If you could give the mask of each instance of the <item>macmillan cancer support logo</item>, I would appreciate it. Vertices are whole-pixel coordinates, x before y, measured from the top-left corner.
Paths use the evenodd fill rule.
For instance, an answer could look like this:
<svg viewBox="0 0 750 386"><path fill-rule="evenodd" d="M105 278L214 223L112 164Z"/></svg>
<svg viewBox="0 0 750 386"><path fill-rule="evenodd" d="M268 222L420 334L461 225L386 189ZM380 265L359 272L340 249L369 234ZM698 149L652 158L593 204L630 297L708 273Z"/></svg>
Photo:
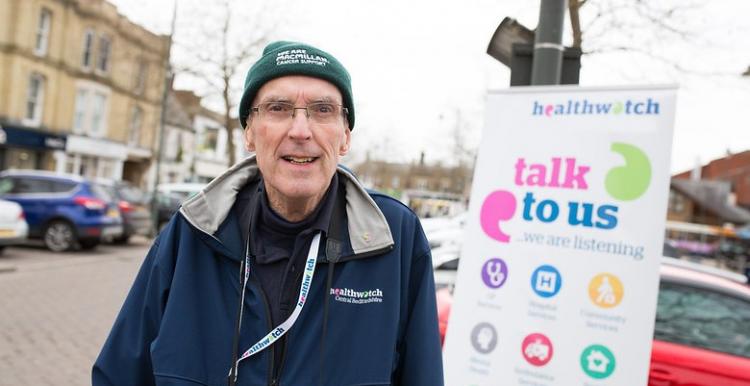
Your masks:
<svg viewBox="0 0 750 386"><path fill-rule="evenodd" d="M329 63L329 59L323 56L309 53L306 49L296 49L292 50L288 50L277 53L276 60L276 66L295 64L310 64L324 67Z"/></svg>
<svg viewBox="0 0 750 386"><path fill-rule="evenodd" d="M574 157L552 156L548 163L529 162L525 157L519 157L514 165L514 185L531 189L520 197L507 190L500 189L490 192L483 201L480 211L480 226L487 236L502 243L510 243L511 235L504 231L502 224L516 218L520 209L520 216L523 221L531 222L552 223L566 220L569 226L609 230L617 227L619 207L616 203L599 204L585 200L562 202L550 197L541 197L536 191L555 189L588 191L590 186L588 177L593 166L580 164L580 160ZM613 167L607 173L603 183L605 190L610 197L621 202L634 201L647 192L652 178L651 162L646 153L638 147L632 144L616 142L612 144L610 150L624 159L624 164Z"/></svg>

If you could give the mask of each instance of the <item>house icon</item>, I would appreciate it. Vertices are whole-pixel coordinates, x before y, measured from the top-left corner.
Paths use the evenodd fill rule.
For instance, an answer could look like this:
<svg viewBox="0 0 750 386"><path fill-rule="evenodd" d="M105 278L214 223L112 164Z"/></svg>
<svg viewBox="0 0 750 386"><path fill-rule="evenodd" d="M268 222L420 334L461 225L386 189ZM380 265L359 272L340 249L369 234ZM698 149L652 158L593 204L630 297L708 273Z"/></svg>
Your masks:
<svg viewBox="0 0 750 386"><path fill-rule="evenodd" d="M606 356L599 350L592 350L586 358L588 364L587 366L589 371L600 373L606 373L608 366L611 360Z"/></svg>

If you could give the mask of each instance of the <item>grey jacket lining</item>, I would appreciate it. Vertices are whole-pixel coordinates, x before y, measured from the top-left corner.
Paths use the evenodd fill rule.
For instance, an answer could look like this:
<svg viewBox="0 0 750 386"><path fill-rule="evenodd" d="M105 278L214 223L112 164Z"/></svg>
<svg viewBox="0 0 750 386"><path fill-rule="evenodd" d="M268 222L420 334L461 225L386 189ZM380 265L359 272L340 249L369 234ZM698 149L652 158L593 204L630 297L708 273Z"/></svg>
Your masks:
<svg viewBox="0 0 750 386"><path fill-rule="evenodd" d="M246 183L259 177L259 171L254 154L238 163L213 180L199 193L185 201L180 208L180 212L188 222L201 231L213 237L215 233L229 214L238 193ZM343 168L338 167L339 177L344 179L346 188L346 213L351 246L355 254L366 253L388 247L394 244L393 238L385 217L370 196L352 174Z"/></svg>

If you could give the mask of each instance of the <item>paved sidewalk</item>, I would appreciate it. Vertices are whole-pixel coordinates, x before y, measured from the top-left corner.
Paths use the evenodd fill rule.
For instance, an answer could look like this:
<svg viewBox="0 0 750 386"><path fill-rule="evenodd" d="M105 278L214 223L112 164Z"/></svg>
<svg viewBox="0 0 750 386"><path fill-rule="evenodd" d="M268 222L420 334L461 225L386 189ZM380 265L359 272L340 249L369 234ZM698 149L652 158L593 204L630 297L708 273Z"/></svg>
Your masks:
<svg viewBox="0 0 750 386"><path fill-rule="evenodd" d="M0 275L0 386L40 385L73 386L89 385L91 367L144 257L149 245L149 240L138 240L135 245L121 246L102 246L91 252L56 254L37 248L8 248L0 259L0 267L6 268Z"/></svg>

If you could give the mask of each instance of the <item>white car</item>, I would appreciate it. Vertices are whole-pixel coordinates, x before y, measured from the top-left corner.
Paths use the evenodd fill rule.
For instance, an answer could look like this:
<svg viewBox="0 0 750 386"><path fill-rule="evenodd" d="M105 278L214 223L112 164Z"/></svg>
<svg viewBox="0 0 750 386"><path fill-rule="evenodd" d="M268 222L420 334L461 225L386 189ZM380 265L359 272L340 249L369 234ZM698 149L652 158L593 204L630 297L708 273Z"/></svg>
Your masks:
<svg viewBox="0 0 750 386"><path fill-rule="evenodd" d="M167 196L172 195L178 196L182 200L189 198L201 191L206 185L205 183L167 183L163 184L159 184L157 188L159 193Z"/></svg>
<svg viewBox="0 0 750 386"><path fill-rule="evenodd" d="M0 254L7 245L21 244L25 241L28 234L28 225L25 219L24 213L20 205L14 202L0 199Z"/></svg>
<svg viewBox="0 0 750 386"><path fill-rule="evenodd" d="M425 235L433 252L437 249L454 244L458 245L459 250L464 234L464 229L467 216L467 212L463 212L453 217L449 217L422 219L420 221L422 224Z"/></svg>

